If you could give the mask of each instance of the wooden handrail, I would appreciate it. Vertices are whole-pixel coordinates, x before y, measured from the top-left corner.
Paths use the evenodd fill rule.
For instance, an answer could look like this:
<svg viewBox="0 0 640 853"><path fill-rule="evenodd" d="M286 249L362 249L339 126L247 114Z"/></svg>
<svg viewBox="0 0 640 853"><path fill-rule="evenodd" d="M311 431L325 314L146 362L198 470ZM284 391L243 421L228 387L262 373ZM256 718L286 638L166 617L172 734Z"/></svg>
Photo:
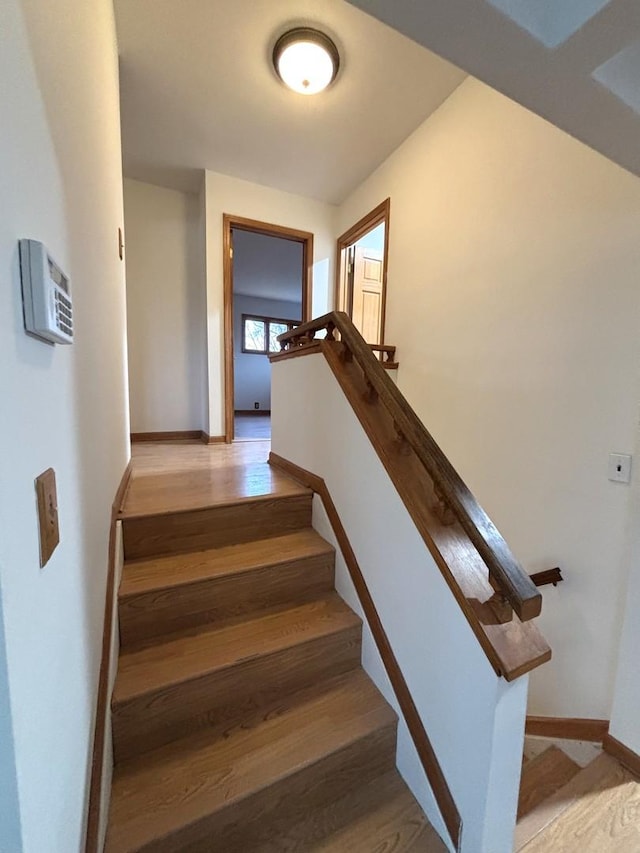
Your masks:
<svg viewBox="0 0 640 853"><path fill-rule="evenodd" d="M504 598L523 622L536 617L541 612L541 596L534 584L515 559L507 544L445 455L383 368L346 313L332 312L285 333L278 338L284 355L301 347L316 347L315 333L326 329L326 342L334 342L336 330L343 345L342 358L358 362L371 396L383 403L394 423L399 439L407 443L430 477L442 505L443 517L449 514L460 524L486 565L490 579L499 596ZM273 361L282 356L275 355Z"/></svg>
<svg viewBox="0 0 640 853"><path fill-rule="evenodd" d="M553 568L530 574L530 578L532 582L537 587L549 584L551 584L555 587L558 583L564 581L559 567Z"/></svg>

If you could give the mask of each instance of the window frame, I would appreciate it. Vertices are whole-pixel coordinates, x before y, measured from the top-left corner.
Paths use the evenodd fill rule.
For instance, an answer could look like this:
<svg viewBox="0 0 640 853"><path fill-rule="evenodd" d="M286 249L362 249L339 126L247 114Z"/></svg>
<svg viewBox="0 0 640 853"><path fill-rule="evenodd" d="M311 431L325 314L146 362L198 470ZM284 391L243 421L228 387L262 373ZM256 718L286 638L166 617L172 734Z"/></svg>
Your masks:
<svg viewBox="0 0 640 853"><path fill-rule="evenodd" d="M301 324L301 320L293 320L286 318L278 318L260 315L243 313L241 321L241 351L243 354L268 355L277 353L280 350L272 351L269 350L270 333L270 325L274 324L287 325L287 332ZM264 323L265 329L265 342L266 348L262 350L250 349L246 347L246 320L251 320Z"/></svg>

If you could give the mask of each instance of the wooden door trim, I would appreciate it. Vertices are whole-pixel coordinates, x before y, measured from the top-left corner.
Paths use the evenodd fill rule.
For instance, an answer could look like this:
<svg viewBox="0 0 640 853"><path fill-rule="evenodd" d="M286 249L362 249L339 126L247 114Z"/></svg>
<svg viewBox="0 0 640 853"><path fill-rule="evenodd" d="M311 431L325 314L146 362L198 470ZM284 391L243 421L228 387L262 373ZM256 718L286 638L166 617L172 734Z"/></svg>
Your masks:
<svg viewBox="0 0 640 853"><path fill-rule="evenodd" d="M225 388L224 393L225 415L225 443L231 443L234 438L234 377L233 354L233 268L231 254L231 234L233 229L278 237L303 244L302 320L306 322L311 319L311 308L313 277L314 233L224 213L223 218L223 299L224 335L224 376Z"/></svg>
<svg viewBox="0 0 640 853"><path fill-rule="evenodd" d="M340 304L341 292L341 259L342 251L362 237L370 230L383 222L385 223L385 233L383 253L383 270L380 344L384 344L385 334L387 282L390 215L390 197L388 197L337 238L336 263L334 294L335 310L344 310L348 312L347 307Z"/></svg>

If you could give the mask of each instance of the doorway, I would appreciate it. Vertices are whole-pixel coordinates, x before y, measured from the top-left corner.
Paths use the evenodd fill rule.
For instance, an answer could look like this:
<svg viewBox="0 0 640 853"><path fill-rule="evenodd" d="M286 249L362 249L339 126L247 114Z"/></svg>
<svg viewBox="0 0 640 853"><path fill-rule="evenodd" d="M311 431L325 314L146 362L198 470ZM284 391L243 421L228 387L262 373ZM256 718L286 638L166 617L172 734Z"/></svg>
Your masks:
<svg viewBox="0 0 640 853"><path fill-rule="evenodd" d="M224 257L225 383L225 442L270 439L270 385L271 369L269 353L280 351L277 336L309 318L311 302L313 234L272 224L225 215L223 221Z"/></svg>
<svg viewBox="0 0 640 853"><path fill-rule="evenodd" d="M390 199L386 199L337 239L337 255L336 306L348 314L368 344L384 344L384 334L386 303L387 262L389 235Z"/></svg>

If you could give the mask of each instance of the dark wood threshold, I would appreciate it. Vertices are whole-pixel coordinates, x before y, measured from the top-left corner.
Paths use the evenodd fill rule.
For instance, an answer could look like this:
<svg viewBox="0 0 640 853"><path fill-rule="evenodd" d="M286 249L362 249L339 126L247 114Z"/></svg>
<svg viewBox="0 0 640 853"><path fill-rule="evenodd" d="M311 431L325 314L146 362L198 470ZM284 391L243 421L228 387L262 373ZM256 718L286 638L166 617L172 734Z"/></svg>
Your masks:
<svg viewBox="0 0 640 853"><path fill-rule="evenodd" d="M608 731L609 721L600 719L527 716L525 727L525 734L550 738L583 740L593 742L602 743Z"/></svg>
<svg viewBox="0 0 640 853"><path fill-rule="evenodd" d="M603 750L616 759L634 775L640 780L640 756L635 752L608 733L604 736L603 743Z"/></svg>
<svg viewBox="0 0 640 853"><path fill-rule="evenodd" d="M338 543L379 652L408 728L447 828L456 849L459 849L462 826L462 820L397 660L394 654L350 542L324 479L272 452L269 456L269 464L281 470L303 485L311 489L320 496Z"/></svg>
<svg viewBox="0 0 640 853"><path fill-rule="evenodd" d="M271 410L261 409L252 409L248 410L235 410L234 415L250 416L254 416L271 415Z"/></svg>
<svg viewBox="0 0 640 853"><path fill-rule="evenodd" d="M93 744L92 764L90 778L87 826L85 844L85 853L99 853L99 844L100 810L103 792L102 788L105 748L107 711L110 699L109 694L109 669L112 640L115 627L113 618L115 597L116 539L116 525L123 507L130 484L132 473L132 462L129 460L116 493L112 507L109 534L107 578L100 668L99 672Z"/></svg>

